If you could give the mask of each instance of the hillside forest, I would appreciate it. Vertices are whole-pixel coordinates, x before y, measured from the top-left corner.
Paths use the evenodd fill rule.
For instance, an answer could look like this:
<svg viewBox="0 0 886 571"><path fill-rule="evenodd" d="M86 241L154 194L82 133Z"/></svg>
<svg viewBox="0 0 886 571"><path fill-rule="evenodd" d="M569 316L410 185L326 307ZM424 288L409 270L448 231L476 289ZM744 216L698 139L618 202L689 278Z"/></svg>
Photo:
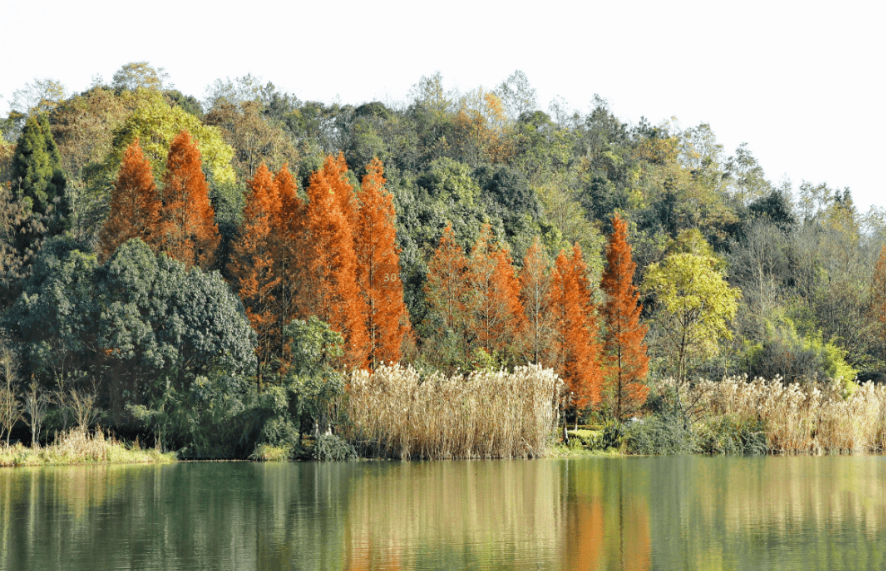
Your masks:
<svg viewBox="0 0 886 571"><path fill-rule="evenodd" d="M164 71L136 61L78 94L50 79L36 79L14 93L8 115L0 121L0 308L2 319L0 429L39 441L71 426L102 426L130 436L144 435L195 457L245 457L259 443L278 444L349 423L339 403L354 372L408 364L418 379L479 371L512 371L531 363L554 369L564 383L561 413L571 421L630 418L647 410L648 387L667 377L679 382L742 376L808 383L840 379L849 393L858 381L883 379L886 359L886 211L858 212L850 191L820 182L770 181L746 144L725 150L709 124L681 128L676 121L623 123L597 95L585 114L557 99L543 111L528 79L519 70L492 89L447 90L440 74L421 77L403 102L333 103L301 100L254 76L216 80L200 97L175 90ZM327 438L324 446L347 446Z"/></svg>

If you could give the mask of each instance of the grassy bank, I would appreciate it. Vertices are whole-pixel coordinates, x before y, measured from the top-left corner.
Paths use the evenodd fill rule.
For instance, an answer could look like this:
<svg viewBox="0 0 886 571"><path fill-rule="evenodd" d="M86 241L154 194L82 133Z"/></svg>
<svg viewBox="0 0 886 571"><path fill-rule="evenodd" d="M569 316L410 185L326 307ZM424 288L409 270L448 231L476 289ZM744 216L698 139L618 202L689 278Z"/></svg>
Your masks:
<svg viewBox="0 0 886 571"><path fill-rule="evenodd" d="M155 449L141 449L136 446L130 446L106 437L100 430L93 435L81 429L74 429L56 439L53 444L41 447L25 447L21 443L8 447L0 444L0 467L66 465L95 464L112 463L116 464L135 463L169 463L175 461L175 453L163 453Z"/></svg>
<svg viewBox="0 0 886 571"><path fill-rule="evenodd" d="M886 452L886 386L867 383L860 386L835 382L827 383L783 383L780 379L748 381L742 378L729 378L719 381L700 381L692 383L677 383L669 379L653 386L642 417L623 424L608 423L598 431L572 431L569 445L560 444L552 451L559 456L574 456L624 453L642 455L681 454L834 454Z"/></svg>

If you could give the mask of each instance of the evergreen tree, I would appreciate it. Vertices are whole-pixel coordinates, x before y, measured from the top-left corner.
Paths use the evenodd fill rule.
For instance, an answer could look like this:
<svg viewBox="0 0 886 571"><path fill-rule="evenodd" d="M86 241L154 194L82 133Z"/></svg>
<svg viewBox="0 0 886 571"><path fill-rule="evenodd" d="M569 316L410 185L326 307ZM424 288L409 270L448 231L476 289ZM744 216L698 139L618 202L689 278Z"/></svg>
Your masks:
<svg viewBox="0 0 886 571"><path fill-rule="evenodd" d="M161 203L159 194L155 185L150 162L144 155L137 138L125 151L118 176L111 193L110 213L99 235L99 252L102 260L108 259L120 245L133 238L139 238L156 251L159 238L159 227Z"/></svg>
<svg viewBox="0 0 886 571"><path fill-rule="evenodd" d="M631 255L631 248L627 241L627 224L616 214L612 220L613 231L606 249L607 266L602 276L601 287L605 294L602 313L606 326L604 345L607 385L612 394L615 416L619 421L644 403L648 390L644 382L648 369L648 358L644 338L648 328L640 322L641 307L637 288L633 285L633 278L636 267Z"/></svg>
<svg viewBox="0 0 886 571"><path fill-rule="evenodd" d="M67 215L68 207L65 194L66 180L61 167L61 158L53 137L45 114L29 117L18 141L12 161L12 175L13 187L20 197L24 197L34 211L44 215L48 213L54 208L63 217Z"/></svg>
<svg viewBox="0 0 886 571"><path fill-rule="evenodd" d="M164 176L163 205L161 213L162 230L160 249L188 266L196 265L205 270L210 269L215 262L215 253L220 241L220 237L209 198L209 188L202 170L200 151L188 132L182 130L172 142L167 159L167 168Z"/></svg>
<svg viewBox="0 0 886 571"><path fill-rule="evenodd" d="M410 328L407 311L403 299L403 289L400 277L399 252L396 245L395 214L392 195L384 190L385 180L381 161L376 158L367 167L367 172L362 182L354 233L357 262L357 281L365 300L366 313L365 320L369 343L368 352L368 364L373 368L383 362L396 362L400 360L402 343Z"/></svg>

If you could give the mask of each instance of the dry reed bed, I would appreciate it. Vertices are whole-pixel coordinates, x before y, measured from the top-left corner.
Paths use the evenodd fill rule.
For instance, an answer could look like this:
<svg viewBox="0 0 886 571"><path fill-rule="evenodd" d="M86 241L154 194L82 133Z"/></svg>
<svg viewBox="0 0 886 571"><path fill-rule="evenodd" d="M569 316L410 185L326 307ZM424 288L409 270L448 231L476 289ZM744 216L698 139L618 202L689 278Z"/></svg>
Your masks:
<svg viewBox="0 0 886 571"><path fill-rule="evenodd" d="M886 386L863 383L851 396L845 397L841 383L801 384L795 383L785 384L779 378L769 381L761 379L727 378L719 382L702 381L692 386L685 384L678 387L674 381L668 381L671 387L679 390L681 399L697 413L692 416L695 423L704 422L726 415L743 420L763 421L770 452L777 453L881 452L886 450Z"/></svg>
<svg viewBox="0 0 886 571"><path fill-rule="evenodd" d="M490 458L540 457L544 455L555 431L557 416L557 401L564 385L552 370L535 365L515 368L514 372L479 372L449 377L436 373L424 378L412 368L394 365L380 367L374 372L359 371L351 374L345 408L351 424L347 437L367 454L405 459Z"/></svg>
<svg viewBox="0 0 886 571"><path fill-rule="evenodd" d="M20 466L65 465L103 463L164 463L174 461L175 457L173 453L162 453L158 450L131 448L111 438L107 438L99 428L93 435L81 428L76 428L57 436L53 444L41 447L27 448L20 444L8 447L0 447L0 466Z"/></svg>

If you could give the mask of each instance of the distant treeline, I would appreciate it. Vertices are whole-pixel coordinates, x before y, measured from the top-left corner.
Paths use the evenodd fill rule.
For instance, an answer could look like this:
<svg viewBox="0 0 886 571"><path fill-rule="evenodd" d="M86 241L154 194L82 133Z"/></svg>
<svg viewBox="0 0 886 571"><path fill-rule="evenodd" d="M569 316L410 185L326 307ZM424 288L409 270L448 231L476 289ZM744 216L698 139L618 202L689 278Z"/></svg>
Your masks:
<svg viewBox="0 0 886 571"><path fill-rule="evenodd" d="M12 110L0 124L0 205L5 384L9 398L25 407L27 393L56 395L45 422L62 428L71 423L63 395L96 395L95 407L120 430L151 431L197 455L247 455L256 442L289 442L310 431L318 438L338 421L345 370L401 360L428 372L509 368L535 361L555 369L567 383L567 415L625 418L644 404L646 379L744 374L796 381L879 377L886 366L886 219L878 209L859 214L848 191L812 183L772 185L745 144L728 156L706 123L683 131L671 124L623 124L596 95L586 115L556 103L543 112L525 75L518 71L493 90L447 91L439 74L419 79L405 103L326 104L298 99L250 76L214 82L201 100L165 87L164 72L139 61L75 96L51 80L36 80L14 94Z"/></svg>

